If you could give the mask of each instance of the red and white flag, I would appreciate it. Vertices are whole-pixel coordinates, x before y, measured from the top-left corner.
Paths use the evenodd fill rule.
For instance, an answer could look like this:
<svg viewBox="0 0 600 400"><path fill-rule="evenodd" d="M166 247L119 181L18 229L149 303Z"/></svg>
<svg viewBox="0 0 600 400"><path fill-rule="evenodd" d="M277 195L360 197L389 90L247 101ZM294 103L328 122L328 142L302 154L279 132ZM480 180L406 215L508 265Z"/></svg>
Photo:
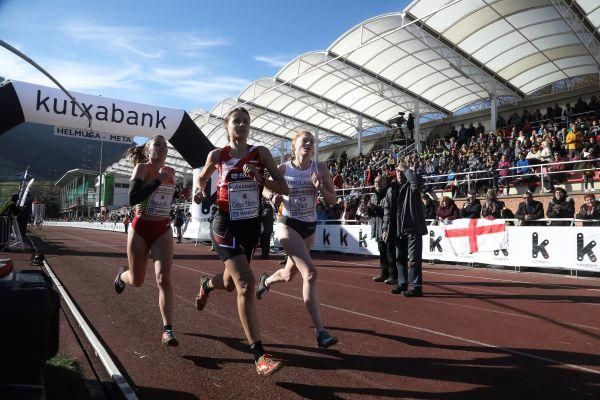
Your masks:
<svg viewBox="0 0 600 400"><path fill-rule="evenodd" d="M508 248L508 232L503 219L457 219L444 226L444 235L447 239L455 254L470 254L480 252L489 252Z"/></svg>

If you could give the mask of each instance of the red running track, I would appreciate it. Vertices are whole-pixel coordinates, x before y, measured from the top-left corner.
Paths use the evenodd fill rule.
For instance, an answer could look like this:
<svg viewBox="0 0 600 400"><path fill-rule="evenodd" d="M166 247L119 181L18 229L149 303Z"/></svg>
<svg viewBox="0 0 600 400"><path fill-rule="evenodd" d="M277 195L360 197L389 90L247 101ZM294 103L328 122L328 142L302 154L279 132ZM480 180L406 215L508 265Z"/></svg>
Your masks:
<svg viewBox="0 0 600 400"><path fill-rule="evenodd" d="M425 297L409 299L388 293L392 287L370 280L378 271L376 259L333 255L315 255L323 317L327 329L341 340L337 346L326 350L316 348L310 320L302 302L300 280L276 286L257 304L265 349L287 364L278 374L264 378L256 375L237 313L234 293L212 291L206 310L198 312L193 305L200 275L220 273L224 266L206 246L176 245L172 280L176 291L175 328L181 343L177 349L164 349L160 344L161 322L157 304L157 289L151 267L143 288L128 287L120 297L113 292L113 280L118 267L126 263L125 234L72 228L46 227L33 239L80 308L126 372L141 399L299 399L400 399L600 399L600 280L443 265L424 265ZM272 272L279 268L278 260L254 260L255 273Z"/></svg>

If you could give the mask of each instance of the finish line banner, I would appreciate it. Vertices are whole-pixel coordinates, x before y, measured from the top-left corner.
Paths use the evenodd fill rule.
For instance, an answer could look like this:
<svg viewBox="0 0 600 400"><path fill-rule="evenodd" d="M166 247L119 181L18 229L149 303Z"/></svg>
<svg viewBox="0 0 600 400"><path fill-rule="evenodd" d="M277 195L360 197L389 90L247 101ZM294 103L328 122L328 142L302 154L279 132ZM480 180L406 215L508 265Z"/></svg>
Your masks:
<svg viewBox="0 0 600 400"><path fill-rule="evenodd" d="M74 92L69 93L76 99L77 104L59 89L16 81L5 81L0 84L0 135L25 122L54 126L56 135L124 143L133 143L124 137L144 136L149 138L158 135L164 136L188 163L193 169L201 166L214 146L204 135L198 126L184 110L167 108ZM89 124L88 114L91 118L91 128Z"/></svg>
<svg viewBox="0 0 600 400"><path fill-rule="evenodd" d="M60 127L54 126L54 135L63 137L85 139L97 141L101 141L133 145L132 137L128 136L121 135L95 131L91 130L79 129L64 127Z"/></svg>
<svg viewBox="0 0 600 400"><path fill-rule="evenodd" d="M479 252L468 254L460 254L455 252L451 243L452 238L445 235L446 227L442 226L428 226L428 235L423 236L423 259L469 263L477 263L493 265L551 268L600 272L600 229L596 227L565 227L539 226L533 227L507 226L508 245L493 251Z"/></svg>

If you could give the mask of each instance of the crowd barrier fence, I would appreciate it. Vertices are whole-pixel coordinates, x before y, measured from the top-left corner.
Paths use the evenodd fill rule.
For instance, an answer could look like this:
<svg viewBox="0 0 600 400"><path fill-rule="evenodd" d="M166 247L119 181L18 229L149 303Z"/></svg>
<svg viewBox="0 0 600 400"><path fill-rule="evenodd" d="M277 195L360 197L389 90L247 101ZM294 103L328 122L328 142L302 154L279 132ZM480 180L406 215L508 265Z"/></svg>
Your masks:
<svg viewBox="0 0 600 400"><path fill-rule="evenodd" d="M600 272L600 230L597 226L505 226L508 233L508 247L491 252L484 252L469 254L456 254L444 233L445 225L429 225L427 234L423 236L423 259L433 261L445 261L469 264L475 263L500 266L525 267L532 267L578 271ZM313 251L329 251L349 254L379 256L377 240L371 237L371 227L366 224L324 224L317 225L316 236ZM68 226L82 228L124 232L124 227L122 223L44 221L45 226ZM209 240L209 225L207 221L191 221L184 231L184 238L200 241ZM273 247L280 247L277 239L273 239ZM571 220L572 225L578 220Z"/></svg>

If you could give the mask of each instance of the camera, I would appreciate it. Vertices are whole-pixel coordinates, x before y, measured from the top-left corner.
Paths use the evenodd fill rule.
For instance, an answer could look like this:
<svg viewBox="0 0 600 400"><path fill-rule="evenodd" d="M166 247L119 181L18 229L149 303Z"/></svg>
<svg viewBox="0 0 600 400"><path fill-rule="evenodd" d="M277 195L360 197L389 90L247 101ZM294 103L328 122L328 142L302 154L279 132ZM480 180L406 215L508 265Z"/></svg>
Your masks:
<svg viewBox="0 0 600 400"><path fill-rule="evenodd" d="M404 118L405 112L399 112L397 117L391 119L386 122L391 125L396 125L399 127L405 123L406 123L406 119Z"/></svg>

